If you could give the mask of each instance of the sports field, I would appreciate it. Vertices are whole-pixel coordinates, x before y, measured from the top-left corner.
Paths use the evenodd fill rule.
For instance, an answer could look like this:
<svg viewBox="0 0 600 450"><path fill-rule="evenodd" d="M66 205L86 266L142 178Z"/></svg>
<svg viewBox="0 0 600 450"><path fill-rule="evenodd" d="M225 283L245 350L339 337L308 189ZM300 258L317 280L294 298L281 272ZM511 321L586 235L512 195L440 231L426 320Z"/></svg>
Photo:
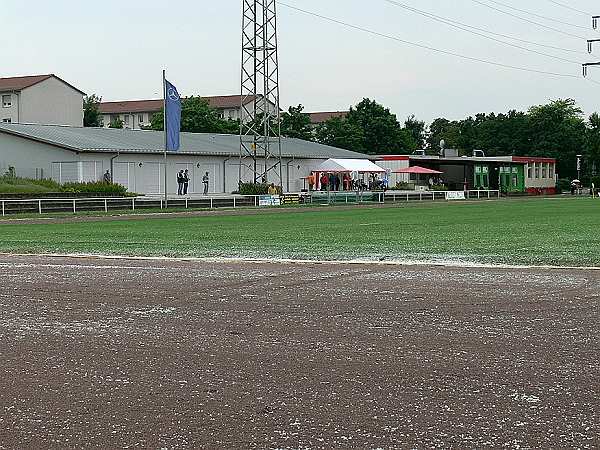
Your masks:
<svg viewBox="0 0 600 450"><path fill-rule="evenodd" d="M586 198L546 198L470 203L449 203L396 205L382 207L299 209L289 209L265 211L235 211L164 216L156 215L142 217L49 219L14 222L6 221L0 224L0 251L30 253L76 253L139 256L283 258L321 260L348 260L352 259L534 265L600 266L600 201Z"/></svg>
<svg viewBox="0 0 600 450"><path fill-rule="evenodd" d="M600 266L598 232L600 202L586 199L537 199L451 204L446 203L375 207L218 211L156 216L86 217L9 220L0 223L0 251L140 255L254 257L274 262L0 255L0 448L226 448L327 449L474 448L599 448L600 402L597 392L598 346L600 339L600 271L575 268L511 267L444 267L413 265L286 262L274 258L408 260Z"/></svg>
<svg viewBox="0 0 600 450"><path fill-rule="evenodd" d="M600 325L600 272L571 269L525 269L325 264L302 264L73 258L0 255L2 282L0 293L0 448L82 448L314 449L493 448L598 448L600 432L600 398L598 392Z"/></svg>

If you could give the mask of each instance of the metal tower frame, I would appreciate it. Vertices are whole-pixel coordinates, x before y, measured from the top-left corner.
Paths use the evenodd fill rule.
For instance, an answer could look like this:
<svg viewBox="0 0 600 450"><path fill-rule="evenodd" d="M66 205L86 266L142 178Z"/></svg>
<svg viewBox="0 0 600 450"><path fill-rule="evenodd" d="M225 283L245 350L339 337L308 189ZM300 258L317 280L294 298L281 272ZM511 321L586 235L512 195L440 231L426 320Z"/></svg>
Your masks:
<svg viewBox="0 0 600 450"><path fill-rule="evenodd" d="M279 90L279 68L277 34L276 0L242 0L243 6L242 19L241 101L239 182L271 182L278 186L283 186L281 154L281 136ZM244 168L251 174L251 179L245 179ZM264 167L259 164L260 160L264 161Z"/></svg>

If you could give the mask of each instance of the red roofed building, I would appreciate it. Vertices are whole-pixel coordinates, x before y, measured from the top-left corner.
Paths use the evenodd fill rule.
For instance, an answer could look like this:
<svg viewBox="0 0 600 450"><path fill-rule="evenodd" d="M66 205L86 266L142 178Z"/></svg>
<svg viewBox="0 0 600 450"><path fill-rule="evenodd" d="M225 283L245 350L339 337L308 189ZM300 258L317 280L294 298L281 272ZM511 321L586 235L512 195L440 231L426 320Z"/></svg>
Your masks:
<svg viewBox="0 0 600 450"><path fill-rule="evenodd" d="M153 100L143 100L108 102L104 102L100 103L99 108L102 115L102 123L104 127L108 127L112 121L118 118L122 120L125 128L135 129L139 129L150 125L151 119L154 114L161 111L163 106L163 99L155 99ZM212 108L216 109L221 117L225 119L237 120L240 119L247 121L247 114L241 110L242 96L238 95L231 95L227 96L218 96L204 97ZM245 102L245 106L252 112L254 97L248 97ZM271 104L271 108L275 109L275 105Z"/></svg>
<svg viewBox="0 0 600 450"><path fill-rule="evenodd" d="M21 123L44 124L76 126L83 127L83 92L60 78L53 74L0 78L0 123Z"/></svg>
<svg viewBox="0 0 600 450"><path fill-rule="evenodd" d="M311 125L316 126L320 125L320 124L324 123L333 118L338 118L343 119L347 117L349 111L337 111L333 112L315 112L307 113L310 119Z"/></svg>

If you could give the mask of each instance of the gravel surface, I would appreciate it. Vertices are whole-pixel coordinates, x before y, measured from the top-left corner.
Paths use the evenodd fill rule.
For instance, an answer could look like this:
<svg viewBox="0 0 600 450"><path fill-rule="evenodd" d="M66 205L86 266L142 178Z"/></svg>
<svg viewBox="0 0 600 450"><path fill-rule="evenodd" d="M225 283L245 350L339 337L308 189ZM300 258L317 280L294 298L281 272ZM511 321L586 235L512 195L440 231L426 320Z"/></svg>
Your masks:
<svg viewBox="0 0 600 450"><path fill-rule="evenodd" d="M165 448L364 448L596 448L600 445L599 348L600 271L530 270L304 264L220 263L0 256L0 448L138 447Z"/></svg>

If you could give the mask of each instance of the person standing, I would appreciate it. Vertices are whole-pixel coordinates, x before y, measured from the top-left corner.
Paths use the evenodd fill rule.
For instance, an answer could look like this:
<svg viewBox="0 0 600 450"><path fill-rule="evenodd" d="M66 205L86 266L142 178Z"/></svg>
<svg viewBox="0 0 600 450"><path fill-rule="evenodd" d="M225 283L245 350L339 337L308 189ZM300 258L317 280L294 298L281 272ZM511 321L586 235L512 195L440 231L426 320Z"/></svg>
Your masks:
<svg viewBox="0 0 600 450"><path fill-rule="evenodd" d="M188 169L185 169L183 176L183 195L187 195L189 183L190 179Z"/></svg>
<svg viewBox="0 0 600 450"><path fill-rule="evenodd" d="M325 191L328 190L329 179L326 173L323 173L323 174L320 179L320 185L321 191Z"/></svg>
<svg viewBox="0 0 600 450"><path fill-rule="evenodd" d="M183 187L183 176L184 172L185 171L181 170L177 173L177 180L178 188L177 195L182 195Z"/></svg>
<svg viewBox="0 0 600 450"><path fill-rule="evenodd" d="M103 176L103 180L105 184L111 184L112 180L112 178L109 170L106 170L105 174Z"/></svg>
<svg viewBox="0 0 600 450"><path fill-rule="evenodd" d="M208 194L209 184L209 172L206 172L202 179L203 187L204 185L203 194L206 195Z"/></svg>
<svg viewBox="0 0 600 450"><path fill-rule="evenodd" d="M311 172L309 176L307 177L308 181L309 191L310 192L314 190L315 181L315 177L314 173Z"/></svg>

